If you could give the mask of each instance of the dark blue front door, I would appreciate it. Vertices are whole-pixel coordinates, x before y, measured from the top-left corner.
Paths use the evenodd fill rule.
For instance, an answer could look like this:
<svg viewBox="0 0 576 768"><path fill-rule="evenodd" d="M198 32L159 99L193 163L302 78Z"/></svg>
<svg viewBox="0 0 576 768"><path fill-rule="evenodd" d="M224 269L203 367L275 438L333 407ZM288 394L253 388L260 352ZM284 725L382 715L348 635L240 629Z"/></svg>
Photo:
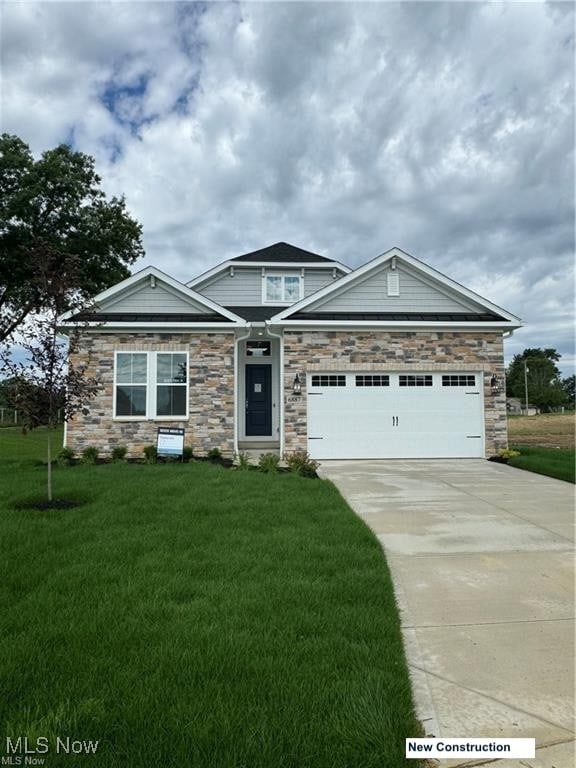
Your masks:
<svg viewBox="0 0 576 768"><path fill-rule="evenodd" d="M271 365L246 365L245 385L246 389L246 436L272 436L272 409L271 386Z"/></svg>

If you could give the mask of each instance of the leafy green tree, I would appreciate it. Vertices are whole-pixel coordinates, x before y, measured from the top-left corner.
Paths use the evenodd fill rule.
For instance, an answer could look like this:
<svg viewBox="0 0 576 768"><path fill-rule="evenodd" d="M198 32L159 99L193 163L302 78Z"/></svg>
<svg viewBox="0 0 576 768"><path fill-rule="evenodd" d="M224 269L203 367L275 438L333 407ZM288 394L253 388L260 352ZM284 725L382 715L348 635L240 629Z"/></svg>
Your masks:
<svg viewBox="0 0 576 768"><path fill-rule="evenodd" d="M574 408L576 404L576 377L574 374L562 380L562 385L564 389L566 395L567 403L569 407Z"/></svg>
<svg viewBox="0 0 576 768"><path fill-rule="evenodd" d="M38 160L34 159L28 146L17 136L2 133L0 137L0 341L8 338L23 322L29 314L43 309L50 301L46 289L47 278L56 276L67 293L60 304L66 309L72 295L92 296L130 275L128 266L145 253L141 242L142 228L127 212L124 197L107 199L100 187L101 178L95 172L94 159L65 145L44 152Z"/></svg>
<svg viewBox="0 0 576 768"><path fill-rule="evenodd" d="M515 355L506 372L507 395L519 398L524 402L526 392L525 385L527 381L529 403L547 411L566 402L566 393L562 384L560 370L556 364L562 356L555 349L527 348L521 354ZM527 370L525 379L525 365Z"/></svg>

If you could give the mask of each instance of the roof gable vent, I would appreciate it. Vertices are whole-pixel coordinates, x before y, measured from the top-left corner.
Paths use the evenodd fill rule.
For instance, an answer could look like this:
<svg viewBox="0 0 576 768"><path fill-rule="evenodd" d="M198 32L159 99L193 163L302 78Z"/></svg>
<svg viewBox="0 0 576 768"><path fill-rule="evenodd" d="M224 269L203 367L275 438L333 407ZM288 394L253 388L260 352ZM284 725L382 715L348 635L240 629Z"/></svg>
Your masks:
<svg viewBox="0 0 576 768"><path fill-rule="evenodd" d="M388 271L387 276L387 294L390 298L390 296L400 296L399 276L399 272L396 270L393 271Z"/></svg>

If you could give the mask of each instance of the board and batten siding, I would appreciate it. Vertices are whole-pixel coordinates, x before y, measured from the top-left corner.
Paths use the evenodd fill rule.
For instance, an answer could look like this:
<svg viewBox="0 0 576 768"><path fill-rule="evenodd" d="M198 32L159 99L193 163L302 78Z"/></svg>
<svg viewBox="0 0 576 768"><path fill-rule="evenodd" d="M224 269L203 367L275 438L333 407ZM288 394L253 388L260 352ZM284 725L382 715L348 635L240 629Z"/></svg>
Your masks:
<svg viewBox="0 0 576 768"><path fill-rule="evenodd" d="M454 298L433 285L424 281L407 270L399 267L396 271L399 275L399 296L388 296L387 281L388 267L375 274L371 275L361 282L344 288L340 294L323 299L308 306L305 311L340 312L376 312L381 311L416 312L483 312L482 308L472 302Z"/></svg>
<svg viewBox="0 0 576 768"><path fill-rule="evenodd" d="M171 313L188 313L207 314L210 310L191 299L179 295L157 281L154 288L149 284L139 286L130 292L118 297L114 297L114 300L101 302L100 307L101 311L108 311L118 313L128 312L133 313Z"/></svg>
<svg viewBox="0 0 576 768"><path fill-rule="evenodd" d="M224 306L237 306L258 305L262 304L262 273L261 268L235 268L234 276L230 276L230 270L221 273L214 279L204 284L199 284L195 289L204 296ZM328 269L304 269L304 297L308 296L335 281L332 275L332 266ZM301 268L275 268L271 266L265 269L270 274L288 274L301 275ZM337 274L340 278L343 273L337 269Z"/></svg>

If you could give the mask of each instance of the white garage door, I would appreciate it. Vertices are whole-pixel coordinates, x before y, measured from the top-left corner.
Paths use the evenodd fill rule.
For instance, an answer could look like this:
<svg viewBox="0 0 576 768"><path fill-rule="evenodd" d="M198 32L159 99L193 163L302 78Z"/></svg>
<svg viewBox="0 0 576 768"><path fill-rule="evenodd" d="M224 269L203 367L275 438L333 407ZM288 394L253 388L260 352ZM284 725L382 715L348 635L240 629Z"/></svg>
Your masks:
<svg viewBox="0 0 576 768"><path fill-rule="evenodd" d="M482 374L478 372L464 373L405 373L401 372L339 373L309 373L307 382L308 406L308 446L310 455L317 459L348 458L437 458L484 457Z"/></svg>

